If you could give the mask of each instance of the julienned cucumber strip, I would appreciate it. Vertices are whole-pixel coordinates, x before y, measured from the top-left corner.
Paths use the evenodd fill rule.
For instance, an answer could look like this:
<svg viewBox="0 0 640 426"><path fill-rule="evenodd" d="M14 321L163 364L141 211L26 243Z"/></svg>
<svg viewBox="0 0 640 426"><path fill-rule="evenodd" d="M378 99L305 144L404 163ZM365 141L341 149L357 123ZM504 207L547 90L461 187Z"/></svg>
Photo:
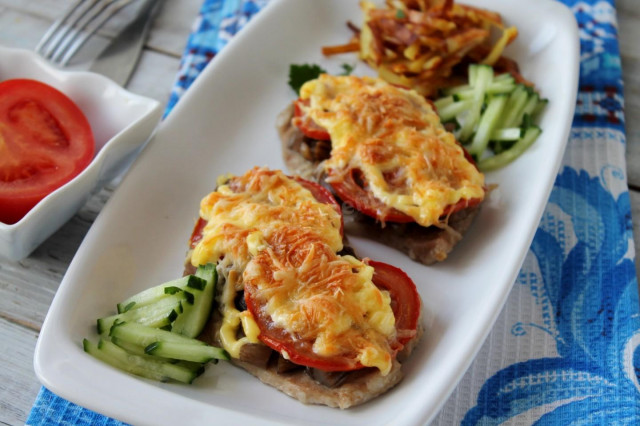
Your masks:
<svg viewBox="0 0 640 426"><path fill-rule="evenodd" d="M178 316L173 324L172 331L190 337L197 337L202 331L209 317L213 301L217 279L217 273L215 264L210 264L198 266L195 275L205 281L205 288L201 291L194 291L194 302L190 305L185 305L183 314Z"/></svg>
<svg viewBox="0 0 640 426"><path fill-rule="evenodd" d="M529 128L525 131L525 135L514 144L511 148L493 156L479 161L477 164L478 168L482 171L491 171L502 167L509 163L519 156L529 147L533 144L542 131L538 126L529 127Z"/></svg>
<svg viewBox="0 0 640 426"><path fill-rule="evenodd" d="M519 139L523 136L525 132L522 128L518 127L512 128L507 128L496 130L492 133L490 140L495 141L515 141Z"/></svg>
<svg viewBox="0 0 640 426"><path fill-rule="evenodd" d="M156 342L149 345L145 348L145 353L163 357L195 362L204 363L217 359L226 360L230 359L229 355L226 350L208 345L184 345L174 342L168 342Z"/></svg>
<svg viewBox="0 0 640 426"><path fill-rule="evenodd" d="M434 101L434 105L439 113L441 113L442 109L447 106L455 102L455 100L453 96L446 96Z"/></svg>
<svg viewBox="0 0 640 426"><path fill-rule="evenodd" d="M515 80L510 75L506 74L509 78L499 78L505 75L495 77L487 86L485 92L490 95L511 93L515 89L516 85ZM470 85L463 85L450 88L444 90L443 94L456 98L460 100L473 98L474 92L474 88Z"/></svg>
<svg viewBox="0 0 640 426"><path fill-rule="evenodd" d="M469 151L470 154L478 156L484 152L487 147L491 137L499 122L505 104L507 100L507 96L502 95L492 97L489 101L486 109L482 115L475 134L472 141Z"/></svg>
<svg viewBox="0 0 640 426"><path fill-rule="evenodd" d="M470 83L474 88L473 103L468 112L467 116L462 124L459 137L461 141L467 141L471 136L478 123L484 102L486 89L493 79L493 70L490 66L484 65L471 65L469 68L469 73L473 70L475 83L470 79Z"/></svg>
<svg viewBox="0 0 640 426"><path fill-rule="evenodd" d="M501 127L514 127L520 124L518 119L522 117L522 113L530 95L529 89L523 85L518 85L511 94L508 102L505 108L505 114L501 122Z"/></svg>
<svg viewBox="0 0 640 426"><path fill-rule="evenodd" d="M472 100L466 100L464 101L453 102L441 108L438 108L438 113L442 121L446 122L454 118L459 114L467 110L472 106L473 102Z"/></svg>
<svg viewBox="0 0 640 426"><path fill-rule="evenodd" d="M534 123L535 118L542 112L549 100L544 99L531 87L516 83L514 77L509 74L493 75L493 69L485 65L470 65L468 73L469 84L449 88L442 90L443 97L433 102L443 123L460 123L454 130L448 126L449 131L453 131L456 137L476 159L481 170L491 170L506 165L518 156L536 140L541 131Z"/></svg>
<svg viewBox="0 0 640 426"><path fill-rule="evenodd" d="M176 364L156 360L131 354L108 340L103 339L96 345L84 338L83 343L83 347L86 352L100 360L117 368L136 375L154 380L162 381L166 381L170 379L189 384L197 377L201 374L202 370L195 370Z"/></svg>
<svg viewBox="0 0 640 426"><path fill-rule="evenodd" d="M187 275L187 276L161 284L141 292L128 298L122 302L117 304L118 313L122 313L134 308L138 308L155 302L166 295L175 293L180 290L184 291L188 291L193 288L203 288L204 286L202 279L193 275Z"/></svg>

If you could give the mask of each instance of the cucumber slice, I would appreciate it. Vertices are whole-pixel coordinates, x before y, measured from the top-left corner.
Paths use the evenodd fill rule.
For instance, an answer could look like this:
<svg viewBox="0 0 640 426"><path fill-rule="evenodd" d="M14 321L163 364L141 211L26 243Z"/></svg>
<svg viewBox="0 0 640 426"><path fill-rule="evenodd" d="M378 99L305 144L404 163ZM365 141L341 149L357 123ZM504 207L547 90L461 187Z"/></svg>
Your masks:
<svg viewBox="0 0 640 426"><path fill-rule="evenodd" d="M184 292L171 295L166 295L161 298L155 303L146 305L136 309L131 309L122 313L98 319L97 324L99 334L108 333L110 329L116 321L131 322L136 322L156 328L171 326L171 324L183 310L183 303L186 299ZM185 304L187 307L192 305Z"/></svg>
<svg viewBox="0 0 640 426"><path fill-rule="evenodd" d="M111 342L123 349L127 352L131 354L140 356L159 361L174 363L178 362L177 360L146 354L144 350L145 348L144 346L140 346L130 342L120 339L116 337L111 337Z"/></svg>
<svg viewBox="0 0 640 426"><path fill-rule="evenodd" d="M512 92L516 87L516 83L512 81L496 82L494 81L486 86L485 93L489 95L508 94ZM452 99L457 98L457 100L466 100L474 98L475 91L473 87L466 85L468 86L460 86L460 88L465 88L462 90L458 89L450 95Z"/></svg>
<svg viewBox="0 0 640 426"><path fill-rule="evenodd" d="M474 90L473 103L464 122L460 131L459 140L463 143L468 142L475 129L478 124L485 98L486 89L493 79L493 70L490 66L484 65L472 65L469 67L470 73L472 68L475 70L475 85L470 79L470 84L472 85Z"/></svg>
<svg viewBox="0 0 640 426"><path fill-rule="evenodd" d="M186 345L174 342L156 342L149 345L145 348L145 353L153 355L163 357L195 362L204 363L214 360L229 360L230 357L226 350L216 347L208 345Z"/></svg>
<svg viewBox="0 0 640 426"><path fill-rule="evenodd" d="M131 343L143 348L152 343L159 341L176 343L182 345L205 345L207 344L199 340L184 336L171 331L167 331L147 326L133 322L124 322L116 324L112 327L109 335L112 339L115 338L126 342Z"/></svg>
<svg viewBox="0 0 640 426"><path fill-rule="evenodd" d="M204 371L204 365L201 363L171 359L145 353L145 347L134 344L115 337L111 337L111 341L115 344L131 354L137 355L154 360L168 362L181 365L183 367L200 374Z"/></svg>
<svg viewBox="0 0 640 426"><path fill-rule="evenodd" d="M455 102L454 97L452 96L446 96L448 97L443 97L433 102L434 105L437 111L439 112L445 107Z"/></svg>
<svg viewBox="0 0 640 426"><path fill-rule="evenodd" d="M505 114L500 124L500 128L517 127L520 125L519 120L522 116L522 112L529 98L530 91L525 85L519 84L511 94L507 103L504 108Z"/></svg>
<svg viewBox="0 0 640 426"><path fill-rule="evenodd" d="M203 370L198 371L181 365L167 362L154 360L147 357L143 357L129 353L108 340L103 339L96 345L84 338L83 343L83 347L86 352L98 359L112 366L129 373L154 380L162 381L175 380L179 382L191 384L194 379L200 375Z"/></svg>
<svg viewBox="0 0 640 426"><path fill-rule="evenodd" d="M466 100L464 101L454 102L437 110L440 117L441 121L446 122L451 120L455 118L460 114L465 111L470 109L473 104L473 100Z"/></svg>
<svg viewBox="0 0 640 426"><path fill-rule="evenodd" d="M532 117L533 113L540 101L539 95L535 92L530 92L527 101L524 106L517 120L516 126L522 126L523 122L523 118L526 116Z"/></svg>
<svg viewBox="0 0 640 426"><path fill-rule="evenodd" d="M507 100L507 96L494 96L489 101L486 109L480 119L477 130L472 140L471 145L468 150L470 154L480 157L487 147L490 139L500 120L502 112Z"/></svg>
<svg viewBox="0 0 640 426"><path fill-rule="evenodd" d="M486 92L489 94L508 93L514 90L517 84L514 78L509 74L502 74L498 76L495 76L486 88ZM467 84L447 88L442 91L444 97L456 96L458 100L463 99L468 99L473 97L474 89L474 84Z"/></svg>
<svg viewBox="0 0 640 426"><path fill-rule="evenodd" d="M532 113L532 118L536 118L544 109L548 103L548 99L540 99L538 103L534 109Z"/></svg>
<svg viewBox="0 0 640 426"><path fill-rule="evenodd" d="M506 128L495 130L492 134L490 140L495 141L515 141L521 138L524 134L524 130L518 126L513 128Z"/></svg>
<svg viewBox="0 0 640 426"><path fill-rule="evenodd" d="M528 148L533 144L542 131L538 126L532 126L527 129L524 136L520 139L509 149L486 159L482 160L477 163L478 168L482 171L489 171L497 169L504 166L517 158Z"/></svg>
<svg viewBox="0 0 640 426"><path fill-rule="evenodd" d="M210 263L206 265L200 265L197 269L195 275L203 279L206 284L202 291L193 290L194 298L193 304L189 305L184 305L184 312L176 318L172 327L172 331L194 338L200 334L210 316L215 291L215 287L217 280L217 272L215 264Z"/></svg>
<svg viewBox="0 0 640 426"><path fill-rule="evenodd" d="M468 67L468 84L447 88L440 91L441 97L434 102L441 120L448 131L452 131L461 144L471 144L467 148L470 154L479 160L478 167L484 171L502 167L520 155L522 151L532 144L539 134L540 130L533 122L548 103L548 99L541 99L535 89L526 85L517 83L515 78L509 72L494 76L492 67L487 65L473 64ZM486 158L486 151L493 152L494 156ZM446 123L456 123L455 129Z"/></svg>
<svg viewBox="0 0 640 426"><path fill-rule="evenodd" d="M122 313L134 308L138 308L144 306L157 302L158 300L166 295L175 294L180 291L184 291L188 288L205 288L201 278L197 277L194 275L188 275L179 279L170 281L148 289L128 298L122 302L117 304L118 313Z"/></svg>

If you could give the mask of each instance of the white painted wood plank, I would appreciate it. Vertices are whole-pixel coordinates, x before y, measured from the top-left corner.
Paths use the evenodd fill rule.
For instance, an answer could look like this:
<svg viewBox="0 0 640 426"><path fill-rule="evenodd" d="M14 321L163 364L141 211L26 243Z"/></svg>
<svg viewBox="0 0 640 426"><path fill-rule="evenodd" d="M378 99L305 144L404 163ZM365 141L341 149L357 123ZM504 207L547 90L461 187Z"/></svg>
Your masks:
<svg viewBox="0 0 640 426"><path fill-rule="evenodd" d="M0 311L5 318L29 328L35 331L39 331L60 282L72 258L98 213L113 191L111 188L105 188L90 199L84 207L67 223L33 252L31 256L19 262L13 262L5 261L0 264Z"/></svg>
<svg viewBox="0 0 640 426"><path fill-rule="evenodd" d="M33 355L37 337L36 333L0 318L0 370L0 424L17 425L24 424L30 412L31 407L40 388L33 369Z"/></svg>
<svg viewBox="0 0 640 426"><path fill-rule="evenodd" d="M18 21L13 22L11 29L0 25L0 33L7 33L14 43L10 45L33 49L50 24L62 14L72 2L72 0L0 0L0 7L6 8L7 13L11 12L12 16L18 17ZM167 54L178 58L182 55L192 23L196 17L201 5L202 0L165 0L153 24L151 33L146 45L147 48ZM120 12L101 29L100 33L112 37L122 25L129 20L135 12L138 5L133 4ZM17 28L18 33L11 37L12 28ZM0 42L4 44L1 37Z"/></svg>
<svg viewBox="0 0 640 426"><path fill-rule="evenodd" d="M193 22L195 21L202 4L202 0L165 0L161 10L154 22L154 31L151 32L147 45L148 48L180 58L182 56Z"/></svg>

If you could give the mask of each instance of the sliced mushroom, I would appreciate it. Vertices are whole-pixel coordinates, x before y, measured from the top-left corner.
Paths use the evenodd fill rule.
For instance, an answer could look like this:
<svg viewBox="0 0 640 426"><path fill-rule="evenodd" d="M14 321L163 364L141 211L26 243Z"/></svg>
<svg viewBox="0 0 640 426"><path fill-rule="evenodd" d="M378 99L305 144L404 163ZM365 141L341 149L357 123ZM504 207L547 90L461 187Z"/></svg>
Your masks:
<svg viewBox="0 0 640 426"><path fill-rule="evenodd" d="M263 344L257 343L249 343L242 346L240 350L239 357L240 360L257 366L266 369L273 351L272 349L267 346Z"/></svg>

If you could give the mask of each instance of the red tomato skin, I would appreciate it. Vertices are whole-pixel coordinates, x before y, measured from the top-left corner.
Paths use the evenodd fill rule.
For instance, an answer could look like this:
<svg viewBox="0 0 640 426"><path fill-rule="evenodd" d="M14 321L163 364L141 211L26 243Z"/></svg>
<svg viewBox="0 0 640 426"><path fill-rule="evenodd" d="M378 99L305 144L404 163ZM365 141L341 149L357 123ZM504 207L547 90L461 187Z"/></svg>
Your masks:
<svg viewBox="0 0 640 426"><path fill-rule="evenodd" d="M95 145L92 130L86 117L74 102L58 90L46 84L34 80L22 79L14 79L0 82L0 222L11 224L18 222L25 215L42 199L78 175L93 160Z"/></svg>
<svg viewBox="0 0 640 426"><path fill-rule="evenodd" d="M294 118L293 122L304 135L312 139L330 141L330 135L327 130L314 122L304 111L304 107L309 105L309 100L298 99L294 103Z"/></svg>
<svg viewBox="0 0 640 426"><path fill-rule="evenodd" d="M396 329L406 331L415 332L417 329L422 307L421 306L421 300L416 286L409 276L402 270L394 266L381 262L371 260L367 260L367 263L374 268L374 275L372 281L379 289L389 291L391 298L391 303L396 321ZM398 342L400 346L398 350L414 337L410 336L399 336Z"/></svg>
<svg viewBox="0 0 640 426"><path fill-rule="evenodd" d="M339 181L333 181L330 183L333 189L341 200L363 214L381 221L382 222L404 223L415 222L412 217L396 209L390 208L381 201L376 198L371 191L358 185L354 173L356 173L356 169L350 169L347 173L343 175L343 179ZM329 176L333 176L337 174L332 168L328 172Z"/></svg>
<svg viewBox="0 0 640 426"><path fill-rule="evenodd" d="M359 171L352 169L343 174L330 169L328 172L329 176L338 175L342 175L343 179L339 181L335 180L330 183L337 196L344 202L363 214L378 220L384 223L405 223L416 222L412 217L394 208L390 208L385 204L374 196L372 192L358 184L354 176ZM483 201L479 198L461 199L455 204L449 205L444 208L442 215L443 218L466 208L476 206Z"/></svg>
<svg viewBox="0 0 640 426"><path fill-rule="evenodd" d="M368 260L367 263L374 268L373 283L382 290L388 291L391 298L391 304L396 320L396 328L400 333L397 341L392 343L392 348L396 353L403 348L405 344L415 336L421 311L421 300L415 285L405 272L400 269L382 262ZM349 356L340 356L328 358L316 355L305 346L304 342L294 339L286 332L270 323L266 315L255 302L249 290L245 287L245 302L260 330L259 339L268 346L281 353L286 352L291 362L301 365L327 371L350 371L364 368L361 364Z"/></svg>

